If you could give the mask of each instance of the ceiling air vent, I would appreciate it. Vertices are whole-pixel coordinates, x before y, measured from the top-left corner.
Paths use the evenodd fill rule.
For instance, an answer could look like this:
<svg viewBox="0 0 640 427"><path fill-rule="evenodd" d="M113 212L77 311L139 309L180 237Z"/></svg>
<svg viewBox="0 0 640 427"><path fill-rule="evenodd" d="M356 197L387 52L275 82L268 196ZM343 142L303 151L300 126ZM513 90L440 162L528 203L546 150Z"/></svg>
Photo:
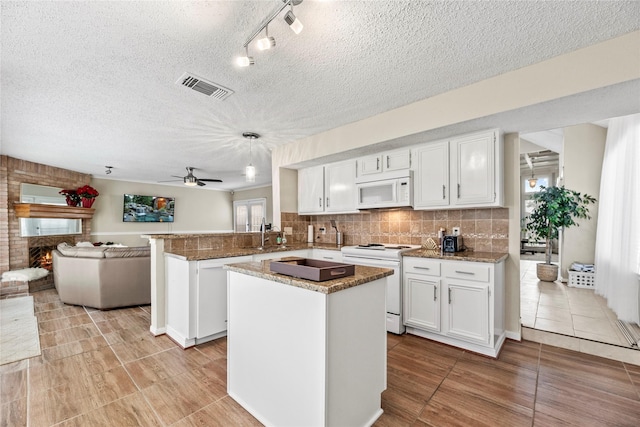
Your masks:
<svg viewBox="0 0 640 427"><path fill-rule="evenodd" d="M234 93L234 91L212 82L208 81L191 73L185 72L178 80L176 83L211 97L221 100L225 99Z"/></svg>

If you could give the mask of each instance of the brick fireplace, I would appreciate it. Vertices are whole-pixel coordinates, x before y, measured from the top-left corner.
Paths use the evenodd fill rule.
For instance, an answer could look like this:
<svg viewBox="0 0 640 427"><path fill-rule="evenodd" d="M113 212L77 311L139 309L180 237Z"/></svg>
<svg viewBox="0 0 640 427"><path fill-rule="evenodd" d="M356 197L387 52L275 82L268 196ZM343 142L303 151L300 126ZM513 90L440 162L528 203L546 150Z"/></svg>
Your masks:
<svg viewBox="0 0 640 427"><path fill-rule="evenodd" d="M59 243L67 243L71 245L75 245L75 239L71 236L46 236L44 237L34 237L28 238L28 245L29 263L28 267L39 267L44 268L49 271L49 275L41 279L30 281L28 285L29 293L36 292L41 290L54 288L53 273L52 250L56 248Z"/></svg>
<svg viewBox="0 0 640 427"><path fill-rule="evenodd" d="M72 244L82 241L90 241L91 220L82 220L82 234L77 235L54 236L30 238L20 236L20 225L13 209L13 203L20 201L20 184L26 183L64 188L75 188L90 183L90 175L50 166L26 161L6 156L0 156L0 274L6 271L22 269L32 266L32 254L31 250L37 247L54 247L61 242ZM36 291L53 287L53 275L30 282L26 290L24 286L18 287L10 283L0 283L0 296L19 294Z"/></svg>

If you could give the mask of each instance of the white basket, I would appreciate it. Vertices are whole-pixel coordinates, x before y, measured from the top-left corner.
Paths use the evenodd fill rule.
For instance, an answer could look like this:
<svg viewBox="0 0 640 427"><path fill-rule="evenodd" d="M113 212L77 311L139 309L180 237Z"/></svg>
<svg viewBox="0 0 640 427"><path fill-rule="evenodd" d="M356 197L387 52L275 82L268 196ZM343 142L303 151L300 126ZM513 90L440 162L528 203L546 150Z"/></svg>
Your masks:
<svg viewBox="0 0 640 427"><path fill-rule="evenodd" d="M594 289L595 287L595 272L588 272L568 271L569 277L568 286L571 287L581 288Z"/></svg>

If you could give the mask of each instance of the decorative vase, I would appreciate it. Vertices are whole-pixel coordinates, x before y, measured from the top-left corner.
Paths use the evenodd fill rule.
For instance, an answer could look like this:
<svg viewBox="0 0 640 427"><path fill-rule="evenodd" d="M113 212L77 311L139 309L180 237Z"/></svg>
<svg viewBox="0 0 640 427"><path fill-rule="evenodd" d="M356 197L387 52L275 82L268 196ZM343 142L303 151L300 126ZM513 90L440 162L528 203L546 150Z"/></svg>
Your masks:
<svg viewBox="0 0 640 427"><path fill-rule="evenodd" d="M542 281L553 282L558 279L558 269L559 269L558 265L553 264L537 263L536 268L537 278Z"/></svg>
<svg viewBox="0 0 640 427"><path fill-rule="evenodd" d="M87 198L83 197L81 200L82 206L84 208L91 208L94 202L95 202L95 198Z"/></svg>
<svg viewBox="0 0 640 427"><path fill-rule="evenodd" d="M69 196L65 196L66 198L66 202L67 206L76 207L78 204L78 200L75 199Z"/></svg>

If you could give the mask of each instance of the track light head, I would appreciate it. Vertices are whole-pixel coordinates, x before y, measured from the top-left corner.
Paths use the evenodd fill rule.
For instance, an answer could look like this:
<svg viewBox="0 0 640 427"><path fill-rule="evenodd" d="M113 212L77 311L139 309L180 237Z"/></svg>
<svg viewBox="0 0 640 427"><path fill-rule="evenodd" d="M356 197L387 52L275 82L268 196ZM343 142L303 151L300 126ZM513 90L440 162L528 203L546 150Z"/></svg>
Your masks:
<svg viewBox="0 0 640 427"><path fill-rule="evenodd" d="M238 57L236 60L237 65L242 67L246 67L251 65L255 65L255 61L254 61L253 57L249 56L248 51L248 46L245 46L245 56Z"/></svg>
<svg viewBox="0 0 640 427"><path fill-rule="evenodd" d="M292 10L290 10L285 14L284 19L285 21L290 27L294 33L299 34L302 30L303 28L303 24L297 19Z"/></svg>
<svg viewBox="0 0 640 427"><path fill-rule="evenodd" d="M257 42L257 46L259 50L265 50L270 49L273 47L275 47L276 43L274 38L269 36L268 31L268 24L265 28L265 37L258 40Z"/></svg>
<svg viewBox="0 0 640 427"><path fill-rule="evenodd" d="M262 50L266 50L270 49L276 45L275 39L272 37L265 37L257 41L257 45L258 49Z"/></svg>

